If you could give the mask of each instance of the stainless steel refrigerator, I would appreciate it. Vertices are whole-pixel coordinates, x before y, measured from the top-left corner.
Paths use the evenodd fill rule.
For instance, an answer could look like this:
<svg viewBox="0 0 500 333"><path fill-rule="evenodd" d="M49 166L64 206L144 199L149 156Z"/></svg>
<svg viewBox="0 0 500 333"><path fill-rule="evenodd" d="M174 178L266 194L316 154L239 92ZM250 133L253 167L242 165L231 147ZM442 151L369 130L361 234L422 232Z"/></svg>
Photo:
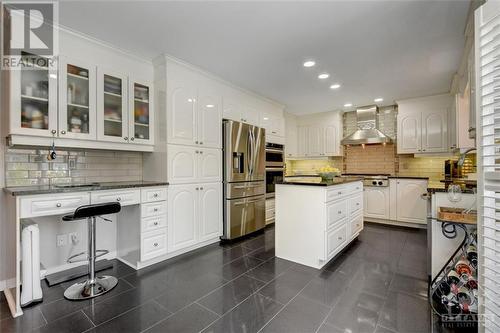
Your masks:
<svg viewBox="0 0 500 333"><path fill-rule="evenodd" d="M230 120L223 120L223 133L224 203L224 234L223 239L234 239L265 227L265 130L259 127Z"/></svg>

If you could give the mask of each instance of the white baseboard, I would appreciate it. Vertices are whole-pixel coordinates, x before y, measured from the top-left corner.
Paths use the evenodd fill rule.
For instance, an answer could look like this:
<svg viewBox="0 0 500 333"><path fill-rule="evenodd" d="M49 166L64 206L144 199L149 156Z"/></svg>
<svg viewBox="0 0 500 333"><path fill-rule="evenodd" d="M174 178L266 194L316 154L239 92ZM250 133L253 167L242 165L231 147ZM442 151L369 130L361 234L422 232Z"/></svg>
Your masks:
<svg viewBox="0 0 500 333"><path fill-rule="evenodd" d="M9 279L0 281L0 291L2 291L6 289L13 288L15 287L15 278L11 278L13 279Z"/></svg>

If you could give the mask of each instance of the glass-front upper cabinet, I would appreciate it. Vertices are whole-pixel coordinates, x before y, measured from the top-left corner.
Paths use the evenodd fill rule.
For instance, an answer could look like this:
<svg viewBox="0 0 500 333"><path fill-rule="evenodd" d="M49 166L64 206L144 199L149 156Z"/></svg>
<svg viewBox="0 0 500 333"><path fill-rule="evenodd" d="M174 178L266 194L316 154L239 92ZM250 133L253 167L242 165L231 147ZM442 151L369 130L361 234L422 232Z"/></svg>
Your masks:
<svg viewBox="0 0 500 333"><path fill-rule="evenodd" d="M154 140L153 123L154 112L153 105L153 93L152 84L141 81L130 79L129 94L130 94L129 105L130 129L129 127L130 142L140 144L153 144Z"/></svg>
<svg viewBox="0 0 500 333"><path fill-rule="evenodd" d="M61 57L59 65L59 85L60 89L59 96L59 137L75 138L80 139L90 139L95 140L97 135L96 120L96 88L95 67L80 61L75 61Z"/></svg>
<svg viewBox="0 0 500 333"><path fill-rule="evenodd" d="M57 66L56 61L39 56L27 53L22 53L23 62L31 64L22 68L10 70L11 91L10 128L10 134L18 134L42 136L53 136L57 135Z"/></svg>
<svg viewBox="0 0 500 333"><path fill-rule="evenodd" d="M125 142L129 142L129 130L127 96L127 77L125 74L106 69L98 68L97 73L97 120L98 140L106 141Z"/></svg>

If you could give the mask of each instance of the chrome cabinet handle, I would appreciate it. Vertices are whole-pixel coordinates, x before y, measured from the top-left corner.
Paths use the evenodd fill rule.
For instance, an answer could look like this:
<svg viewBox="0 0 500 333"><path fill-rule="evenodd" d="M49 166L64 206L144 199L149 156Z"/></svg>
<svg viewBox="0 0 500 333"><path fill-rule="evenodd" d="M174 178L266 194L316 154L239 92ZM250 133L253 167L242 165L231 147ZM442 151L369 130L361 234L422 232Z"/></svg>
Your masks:
<svg viewBox="0 0 500 333"><path fill-rule="evenodd" d="M158 222L154 222L154 225L157 226L158 224Z"/></svg>
<svg viewBox="0 0 500 333"><path fill-rule="evenodd" d="M153 196L155 198L159 197L158 196L158 193L154 193Z"/></svg>
<svg viewBox="0 0 500 333"><path fill-rule="evenodd" d="M343 238L342 237L338 237L338 240L342 240Z"/></svg>
<svg viewBox="0 0 500 333"><path fill-rule="evenodd" d="M67 131L63 130L62 129L61 134L65 135L63 134L66 134L66 132Z"/></svg>
<svg viewBox="0 0 500 333"><path fill-rule="evenodd" d="M200 187L200 190L203 190L203 187Z"/></svg>
<svg viewBox="0 0 500 333"><path fill-rule="evenodd" d="M200 141L200 145L203 145L203 142Z"/></svg>
<svg viewBox="0 0 500 333"><path fill-rule="evenodd" d="M131 141L135 141L133 140L136 138L132 137L130 139Z"/></svg>
<svg viewBox="0 0 500 333"><path fill-rule="evenodd" d="M338 191L338 195L341 195L343 193L340 191Z"/></svg>
<svg viewBox="0 0 500 333"><path fill-rule="evenodd" d="M198 152L201 154L203 154L203 151Z"/></svg>
<svg viewBox="0 0 500 333"><path fill-rule="evenodd" d="M342 210L341 212L339 209L338 214L342 214Z"/></svg>
<svg viewBox="0 0 500 333"><path fill-rule="evenodd" d="M156 241L153 245L155 246L153 247L157 247L159 245Z"/></svg>
<svg viewBox="0 0 500 333"><path fill-rule="evenodd" d="M194 189L199 190L199 188L197 187Z"/></svg>
<svg viewBox="0 0 500 333"><path fill-rule="evenodd" d="M115 200L120 201L121 201L121 198L119 197Z"/></svg>
<svg viewBox="0 0 500 333"><path fill-rule="evenodd" d="M158 212L158 208L154 208L154 212Z"/></svg>
<svg viewBox="0 0 500 333"><path fill-rule="evenodd" d="M199 154L199 151L197 150L194 152L197 154Z"/></svg>
<svg viewBox="0 0 500 333"><path fill-rule="evenodd" d="M128 139L128 137L124 137L124 140L127 141Z"/></svg>
<svg viewBox="0 0 500 333"><path fill-rule="evenodd" d="M195 144L198 144L200 142L196 141L195 140Z"/></svg>
<svg viewBox="0 0 500 333"><path fill-rule="evenodd" d="M56 207L60 208L58 207L61 207L61 203L57 203L56 206Z"/></svg>
<svg viewBox="0 0 500 333"><path fill-rule="evenodd" d="M56 130L51 130L51 134L55 135L57 132Z"/></svg>

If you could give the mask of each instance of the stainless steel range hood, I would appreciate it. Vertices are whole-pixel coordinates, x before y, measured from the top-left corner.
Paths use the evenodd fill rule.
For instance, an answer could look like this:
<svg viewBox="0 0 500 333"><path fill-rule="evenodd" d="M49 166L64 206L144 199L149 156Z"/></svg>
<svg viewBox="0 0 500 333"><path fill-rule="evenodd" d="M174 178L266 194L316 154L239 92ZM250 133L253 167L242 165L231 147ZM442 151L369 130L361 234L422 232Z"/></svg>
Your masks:
<svg viewBox="0 0 500 333"><path fill-rule="evenodd" d="M357 125L358 129L353 133L342 139L341 144L345 145L378 144L389 143L393 140L377 129L377 121L378 107L374 105L358 108L356 111L357 119Z"/></svg>

